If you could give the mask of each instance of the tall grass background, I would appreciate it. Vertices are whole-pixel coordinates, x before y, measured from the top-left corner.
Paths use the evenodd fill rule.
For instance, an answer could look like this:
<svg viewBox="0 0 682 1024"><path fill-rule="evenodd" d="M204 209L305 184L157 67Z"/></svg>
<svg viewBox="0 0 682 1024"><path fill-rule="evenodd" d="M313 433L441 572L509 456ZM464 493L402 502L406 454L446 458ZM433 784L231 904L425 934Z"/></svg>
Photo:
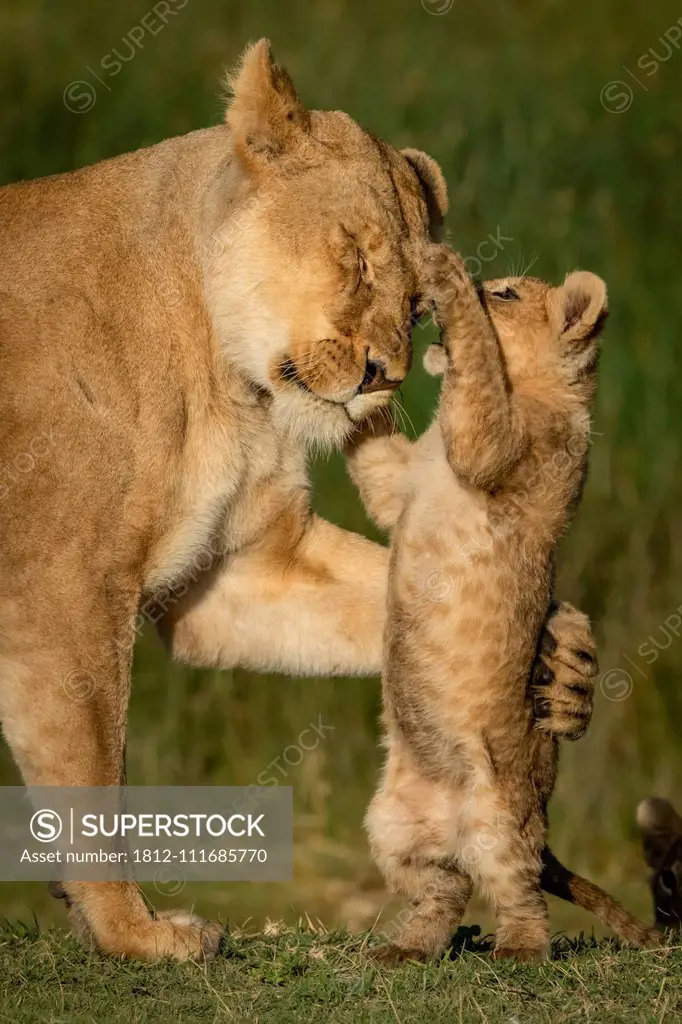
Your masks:
<svg viewBox="0 0 682 1024"><path fill-rule="evenodd" d="M680 280L682 221L682 52L661 39L682 12L664 0L635 5L609 0L487 0L486 5L447 0L362 0L189 0L156 36L146 32L140 50L111 78L99 63L107 53L130 54L125 38L151 8L147 0L48 3L44 0L2 0L0 7L0 182L61 172L221 120L219 77L248 41L268 35L309 106L344 109L393 144L423 147L441 162L450 186L450 240L469 257L492 232L507 239L482 272L497 277L534 260L533 273L556 280L578 265L603 275L609 284L612 316L606 333L589 481L580 512L561 552L560 591L594 618L604 679L588 737L566 749L552 812L553 845L559 854L647 914L648 900L634 825L635 804L651 792L675 797L682 784L681 709L682 631L671 618L682 601L682 291ZM318 717L332 730L299 764L274 769L282 783L294 786L296 813L296 875L292 884L200 886L175 898L234 921L303 915L356 926L370 923L385 902L364 843L360 822L381 762L376 743L379 688L376 680L300 680L221 671L195 671L171 664L153 635L147 635L136 653L128 751L129 782L136 784L249 784ZM316 509L337 523L373 535L338 458L313 465ZM0 914L45 922L61 912L39 886L0 886ZM414 431L428 422L435 395L417 360L402 397ZM64 105L64 90L76 79L91 83L97 99L91 110L75 114ZM632 103L620 113L605 108L601 90L614 79L632 87ZM17 782L9 751L0 748L0 784ZM570 911L554 919L566 928L591 928L590 919ZM652 47L660 63L648 77L637 63ZM607 105L624 92L618 86L604 97ZM638 652L647 641L657 660ZM427 332L416 332L419 351Z"/></svg>

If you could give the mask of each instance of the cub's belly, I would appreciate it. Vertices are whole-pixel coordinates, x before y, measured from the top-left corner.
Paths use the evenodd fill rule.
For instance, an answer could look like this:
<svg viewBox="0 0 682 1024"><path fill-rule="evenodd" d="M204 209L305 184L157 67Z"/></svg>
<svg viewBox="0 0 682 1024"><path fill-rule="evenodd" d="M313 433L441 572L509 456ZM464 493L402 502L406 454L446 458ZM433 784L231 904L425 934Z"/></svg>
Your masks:
<svg viewBox="0 0 682 1024"><path fill-rule="evenodd" d="M452 607L462 599L463 591L470 600L485 587L493 566L508 576L508 568L504 564L499 539L489 519L485 498L476 492L468 492L453 478L444 480L440 487L424 488L407 509L395 533L392 546L393 566L391 584L394 591L414 599Z"/></svg>
<svg viewBox="0 0 682 1024"><path fill-rule="evenodd" d="M527 716L526 686L549 600L550 573L547 565L530 566L514 539L489 522L485 506L477 494L458 494L454 488L449 502L434 503L424 495L407 512L394 539L389 590L389 628L386 649L386 669L401 688L425 688L442 712L446 707L455 720L470 724L486 720L486 709L493 700L504 700L509 716L524 721Z"/></svg>

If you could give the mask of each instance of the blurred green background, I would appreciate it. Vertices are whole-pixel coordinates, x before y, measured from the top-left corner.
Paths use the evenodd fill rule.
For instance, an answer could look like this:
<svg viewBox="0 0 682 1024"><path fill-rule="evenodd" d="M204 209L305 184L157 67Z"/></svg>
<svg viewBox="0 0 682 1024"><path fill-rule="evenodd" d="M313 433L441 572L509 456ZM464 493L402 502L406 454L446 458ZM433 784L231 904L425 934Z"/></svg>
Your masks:
<svg viewBox="0 0 682 1024"><path fill-rule="evenodd" d="M603 680L589 737L567 749L552 812L552 844L559 854L649 917L649 900L634 825L635 804L651 792L675 798L682 781L680 728L682 641L674 610L682 603L682 372L682 300L678 265L682 232L682 53L662 37L681 13L664 0L624 4L615 0L487 0L483 5L450 0L168 0L164 28L147 1L4 0L0 6L0 182L64 171L218 121L223 117L218 78L248 41L267 35L310 106L344 109L392 143L425 148L441 162L451 187L450 239L482 274L495 277L534 262L533 273L555 279L577 266L593 269L609 283L612 313L605 344L589 484L577 520L561 551L561 593L593 615L600 645ZM386 901L367 853L360 822L378 771L376 681L293 680L234 672L201 672L173 666L150 634L137 650L128 754L130 783L251 784L278 757L274 773L296 791L296 879L288 885L204 885L174 898L238 924L304 916L357 927L372 923ZM314 465L316 505L323 514L347 527L371 533L339 459ZM62 914L43 886L0 886L0 914L45 923ZM434 405L434 388L417 365L402 396L413 429L422 430ZM297 737L320 718L331 730L298 764ZM590 917L554 906L554 927L591 929ZM0 783L17 781L8 751L1 747ZM420 349L429 331L416 331ZM478 248L491 234L499 243ZM151 891L158 906L169 897Z"/></svg>

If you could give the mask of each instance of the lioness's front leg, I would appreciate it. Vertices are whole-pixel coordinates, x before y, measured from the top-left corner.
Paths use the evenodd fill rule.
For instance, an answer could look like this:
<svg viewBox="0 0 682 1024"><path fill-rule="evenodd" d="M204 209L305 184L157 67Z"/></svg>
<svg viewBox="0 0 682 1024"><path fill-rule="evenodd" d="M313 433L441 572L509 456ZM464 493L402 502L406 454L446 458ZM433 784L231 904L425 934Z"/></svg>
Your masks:
<svg viewBox="0 0 682 1024"><path fill-rule="evenodd" d="M125 600L112 599L112 593L124 593L129 581L110 573L111 591L96 586L70 562L69 589L35 591L27 597L19 587L12 592L6 587L3 604L5 633L0 658L0 718L5 736L27 786L119 787L125 785L124 752L136 594ZM110 954L151 960L168 956L180 959L209 957L217 951L223 930L186 912L151 915L137 886L129 881L83 882L66 879L51 890L66 900L73 927L84 942ZM107 843L99 837L92 843Z"/></svg>
<svg viewBox="0 0 682 1024"><path fill-rule="evenodd" d="M235 666L300 675L377 675L381 672L389 550L312 515L304 532L288 549L282 549L280 532L270 545L266 539L255 548L215 567L207 580L203 580L178 603L169 607L160 629L174 657L196 665L229 668ZM593 679L596 669L596 656L587 618L567 603L553 607L532 675L539 726L557 735L576 739L585 731L591 714Z"/></svg>
<svg viewBox="0 0 682 1024"><path fill-rule="evenodd" d="M214 567L208 578L178 603L170 607L160 627L174 657L202 666L239 667L297 675L379 675L381 668L388 567L388 549L312 515L302 533L298 533L283 547L282 531L275 529L258 544Z"/></svg>

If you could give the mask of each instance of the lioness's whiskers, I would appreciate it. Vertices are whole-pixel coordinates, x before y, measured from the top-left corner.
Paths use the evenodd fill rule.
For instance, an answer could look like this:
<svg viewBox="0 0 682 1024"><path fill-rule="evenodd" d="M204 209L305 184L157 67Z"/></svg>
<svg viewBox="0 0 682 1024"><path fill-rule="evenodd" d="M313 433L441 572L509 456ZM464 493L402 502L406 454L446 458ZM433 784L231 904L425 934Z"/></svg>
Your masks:
<svg viewBox="0 0 682 1024"><path fill-rule="evenodd" d="M411 419L405 408L401 403L396 395L394 398L394 402L398 411L402 414L409 424L412 432L412 436L415 437L417 436L417 432ZM409 433L406 429L404 433Z"/></svg>

